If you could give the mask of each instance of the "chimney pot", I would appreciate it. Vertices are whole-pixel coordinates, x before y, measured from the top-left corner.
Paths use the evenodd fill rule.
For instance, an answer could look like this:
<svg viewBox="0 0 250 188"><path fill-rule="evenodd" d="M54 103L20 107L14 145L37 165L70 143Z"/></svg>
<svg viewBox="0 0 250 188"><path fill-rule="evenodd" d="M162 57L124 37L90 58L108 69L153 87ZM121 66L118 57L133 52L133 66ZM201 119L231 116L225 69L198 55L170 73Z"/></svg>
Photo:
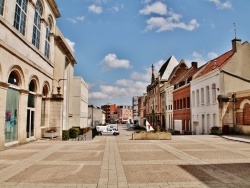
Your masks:
<svg viewBox="0 0 250 188"><path fill-rule="evenodd" d="M198 67L197 62L193 62L191 63L192 67L197 68Z"/></svg>
<svg viewBox="0 0 250 188"><path fill-rule="evenodd" d="M233 52L237 52L237 50L241 44L241 39L236 39L236 38L232 40L232 48Z"/></svg>

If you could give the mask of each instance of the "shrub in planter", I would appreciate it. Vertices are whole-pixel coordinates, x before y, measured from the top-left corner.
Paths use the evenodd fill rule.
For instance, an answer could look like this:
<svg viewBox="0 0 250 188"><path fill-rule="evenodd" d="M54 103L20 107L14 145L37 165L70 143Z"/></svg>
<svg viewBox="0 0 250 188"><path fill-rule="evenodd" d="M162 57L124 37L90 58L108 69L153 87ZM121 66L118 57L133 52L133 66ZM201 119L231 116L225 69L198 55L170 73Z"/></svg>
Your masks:
<svg viewBox="0 0 250 188"><path fill-rule="evenodd" d="M62 140L69 140L69 130L63 130L62 133Z"/></svg>
<svg viewBox="0 0 250 188"><path fill-rule="evenodd" d="M72 138L77 138L79 135L79 129L77 128L70 128L69 131L69 137Z"/></svg>
<svg viewBox="0 0 250 188"><path fill-rule="evenodd" d="M84 128L80 128L79 131L79 135L83 135L84 133Z"/></svg>

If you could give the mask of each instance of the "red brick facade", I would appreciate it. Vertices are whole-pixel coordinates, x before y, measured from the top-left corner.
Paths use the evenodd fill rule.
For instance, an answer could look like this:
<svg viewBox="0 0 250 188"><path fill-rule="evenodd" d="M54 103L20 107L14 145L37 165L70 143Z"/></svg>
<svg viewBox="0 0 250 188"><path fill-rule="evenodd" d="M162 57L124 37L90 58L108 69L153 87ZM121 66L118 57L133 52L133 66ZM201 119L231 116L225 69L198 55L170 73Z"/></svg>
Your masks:
<svg viewBox="0 0 250 188"><path fill-rule="evenodd" d="M250 96L246 96L244 97L237 97L237 98L235 106L237 110L236 115L236 124L238 125L242 125L246 126L249 125L250 127Z"/></svg>
<svg viewBox="0 0 250 188"><path fill-rule="evenodd" d="M182 130L191 131L190 124L191 115L190 106L190 84L189 84L184 87L177 89L179 90L174 90L173 95L173 102L174 106L173 111L173 116L174 120L182 120Z"/></svg>

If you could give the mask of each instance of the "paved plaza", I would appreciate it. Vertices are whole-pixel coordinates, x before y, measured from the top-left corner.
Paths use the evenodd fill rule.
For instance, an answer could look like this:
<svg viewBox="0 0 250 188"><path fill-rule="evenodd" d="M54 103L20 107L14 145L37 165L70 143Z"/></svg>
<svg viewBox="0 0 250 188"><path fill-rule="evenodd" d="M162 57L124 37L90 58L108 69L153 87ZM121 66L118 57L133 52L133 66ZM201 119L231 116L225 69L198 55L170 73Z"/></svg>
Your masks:
<svg viewBox="0 0 250 188"><path fill-rule="evenodd" d="M97 136L93 140L81 141L40 140L19 146L10 148L0 152L0 188L5 187L39 187L73 187L77 188L92 187L104 188L108 187L112 188L121 187L137 188L142 187L171 188L228 188L240 187L245 188L250 188L250 143L234 141L218 136L209 135L197 136L172 136L172 140L131 140L132 131L128 130L126 126L119 126L120 136Z"/></svg>

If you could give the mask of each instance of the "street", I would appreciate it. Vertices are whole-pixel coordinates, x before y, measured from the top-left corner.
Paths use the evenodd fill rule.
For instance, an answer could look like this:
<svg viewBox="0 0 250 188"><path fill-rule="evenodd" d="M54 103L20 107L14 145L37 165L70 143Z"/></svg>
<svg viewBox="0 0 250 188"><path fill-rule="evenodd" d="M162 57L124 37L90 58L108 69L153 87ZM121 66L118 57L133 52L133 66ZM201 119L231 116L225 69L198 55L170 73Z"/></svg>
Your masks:
<svg viewBox="0 0 250 188"><path fill-rule="evenodd" d="M0 152L0 187L90 187L127 187L132 188L145 187L170 188L185 187L194 188L235 187L250 188L250 144L248 143L230 141L219 136L209 135L194 136L190 135L172 136L172 140L131 140L131 135L134 130L127 130L127 125L119 125L120 136L96 136L93 140L85 141L73 141L41 140L8 149Z"/></svg>

